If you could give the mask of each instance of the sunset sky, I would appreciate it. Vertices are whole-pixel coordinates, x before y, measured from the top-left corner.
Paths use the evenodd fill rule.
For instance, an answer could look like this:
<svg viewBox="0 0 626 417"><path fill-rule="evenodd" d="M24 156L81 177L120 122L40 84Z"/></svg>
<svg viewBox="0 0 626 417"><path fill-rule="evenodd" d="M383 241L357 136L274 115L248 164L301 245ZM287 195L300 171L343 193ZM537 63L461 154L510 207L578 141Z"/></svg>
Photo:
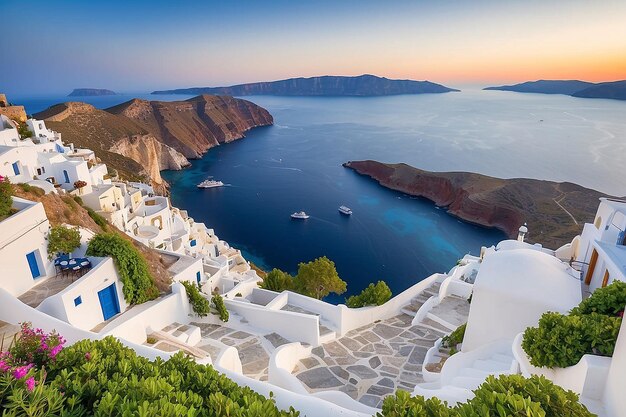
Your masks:
<svg viewBox="0 0 626 417"><path fill-rule="evenodd" d="M77 87L107 88L123 92L137 92L180 87L225 85L302 76L374 74L391 78L426 79L451 86L489 85L539 79L580 79L590 81L608 81L626 78L626 0L580 1L367 1L196 1L34 1L0 0L0 13L3 23L0 39L0 90L15 95L62 93Z"/></svg>

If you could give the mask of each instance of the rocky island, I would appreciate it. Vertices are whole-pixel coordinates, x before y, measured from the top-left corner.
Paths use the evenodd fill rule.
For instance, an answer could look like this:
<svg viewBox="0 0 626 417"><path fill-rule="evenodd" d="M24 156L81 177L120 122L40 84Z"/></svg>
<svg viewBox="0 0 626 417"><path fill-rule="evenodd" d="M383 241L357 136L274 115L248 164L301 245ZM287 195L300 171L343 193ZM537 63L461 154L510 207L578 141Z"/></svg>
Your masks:
<svg viewBox="0 0 626 417"><path fill-rule="evenodd" d="M160 175L160 171L166 169L180 169L189 164L188 159L200 158L209 148L245 137L246 131L259 126L271 125L274 119L267 110L248 101L227 96L202 95L183 101L164 102L135 99L101 111L88 103L70 102L55 105L35 115L36 119L43 119L50 128L61 133L65 141L74 143L76 147L83 147L96 150L100 158L123 178L149 180L157 190L164 191L167 185Z"/></svg>
<svg viewBox="0 0 626 417"><path fill-rule="evenodd" d="M77 88L72 91L67 97L94 96L100 96L117 95L117 93L113 91L106 89L84 88Z"/></svg>
<svg viewBox="0 0 626 417"><path fill-rule="evenodd" d="M572 237L580 233L585 222L593 222L599 198L606 195L597 191L567 182L562 183L524 178L502 179L469 172L431 172L418 169L405 164L388 164L370 160L348 162L342 165L361 174L372 178L385 187L414 196L424 197L439 206L447 208L448 213L468 222L488 227L498 228L512 238L516 237L520 226L526 222L530 231L528 240L541 243L553 249L571 241Z"/></svg>
<svg viewBox="0 0 626 417"><path fill-rule="evenodd" d="M626 80L610 82L594 83L577 80L540 80L536 81L530 81L518 84L512 85L497 86L484 88L484 90L490 90L509 91L527 93L554 94L562 94L582 98L602 98L609 99L626 100Z"/></svg>
<svg viewBox="0 0 626 417"><path fill-rule="evenodd" d="M448 92L460 91L427 81L401 80L395 80L366 74L359 76L324 76L305 78L294 78L276 81L242 84L226 87L199 87L157 91L152 92L152 94L212 94L241 96L252 95L312 96L377 96L407 94L444 93Z"/></svg>

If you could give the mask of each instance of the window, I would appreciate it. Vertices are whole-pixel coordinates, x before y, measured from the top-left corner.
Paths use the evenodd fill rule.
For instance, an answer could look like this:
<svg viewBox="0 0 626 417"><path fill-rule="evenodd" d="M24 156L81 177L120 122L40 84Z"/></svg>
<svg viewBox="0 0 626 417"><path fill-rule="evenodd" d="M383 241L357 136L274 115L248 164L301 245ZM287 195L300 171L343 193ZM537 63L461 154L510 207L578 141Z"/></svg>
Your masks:
<svg viewBox="0 0 626 417"><path fill-rule="evenodd" d="M192 247L196 246L196 239L190 241L190 246Z"/></svg>
<svg viewBox="0 0 626 417"><path fill-rule="evenodd" d="M197 271L196 276L197 283L200 284L201 280L201 272L199 271Z"/></svg>
<svg viewBox="0 0 626 417"><path fill-rule="evenodd" d="M70 181L69 176L67 170L63 170L63 172L65 183L69 183Z"/></svg>
<svg viewBox="0 0 626 417"><path fill-rule="evenodd" d="M74 299L74 305L76 306L80 306L78 305L82 304L82 300L81 296L79 296Z"/></svg>
<svg viewBox="0 0 626 417"><path fill-rule="evenodd" d="M15 175L20 175L20 170L18 164L18 162L14 162L12 165L13 169Z"/></svg>

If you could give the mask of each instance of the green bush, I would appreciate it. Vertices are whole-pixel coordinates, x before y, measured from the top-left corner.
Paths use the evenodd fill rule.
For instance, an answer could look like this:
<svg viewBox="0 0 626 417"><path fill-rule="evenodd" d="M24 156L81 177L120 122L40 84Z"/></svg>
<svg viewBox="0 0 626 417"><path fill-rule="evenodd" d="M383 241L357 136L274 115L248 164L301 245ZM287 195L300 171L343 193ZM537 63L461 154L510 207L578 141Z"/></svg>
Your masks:
<svg viewBox="0 0 626 417"><path fill-rule="evenodd" d="M221 416L244 417L273 417L284 416L297 417L299 413L292 408L288 411L279 410L272 399L267 398L246 387L240 386L211 367L195 363L190 357L178 353L166 361L159 359L152 361L139 356L131 349L125 347L111 336L99 341L84 340L62 350L56 361L47 368L47 381L40 385L51 398L55 407L60 398L62 411L36 414L20 413L15 415L58 416L124 416L167 417L190 416L213 417ZM24 409L38 399L31 395L14 396L20 393L19 388L3 393L3 386L0 380L0 408L10 410L15 405L21 404Z"/></svg>
<svg viewBox="0 0 626 417"><path fill-rule="evenodd" d="M263 280L260 285L261 288L273 291L280 292L287 290L292 290L294 286L294 278L289 274L279 269L275 268L269 272Z"/></svg>
<svg viewBox="0 0 626 417"><path fill-rule="evenodd" d="M218 294L214 294L211 300L214 305L221 320L221 321L226 322L229 320L229 313L224 303L222 296Z"/></svg>
<svg viewBox="0 0 626 417"><path fill-rule="evenodd" d="M10 213L11 215L13 190L8 178L0 176L0 216L8 216Z"/></svg>
<svg viewBox="0 0 626 417"><path fill-rule="evenodd" d="M570 314L575 315L580 315L589 314L593 312L606 315L614 316L621 312L623 312L626 305L626 282L619 281L615 281L606 287L595 290L591 296L581 302L578 306L573 309Z"/></svg>
<svg viewBox="0 0 626 417"><path fill-rule="evenodd" d="M85 205L84 204L84 203L81 197L79 196L73 196L74 201L81 206Z"/></svg>
<svg viewBox="0 0 626 417"><path fill-rule="evenodd" d="M149 272L147 263L139 251L130 242L118 235L113 233L103 233L95 236L89 241L87 255L92 256L110 256L114 259L123 287L124 298L130 304L139 304L157 298L159 293Z"/></svg>
<svg viewBox="0 0 626 417"><path fill-rule="evenodd" d="M298 271L294 281L294 288L301 294L313 297L320 300L331 293L335 293L339 295L345 292L347 288L347 284L339 276L336 270L334 262L324 256L307 263L300 263Z"/></svg>
<svg viewBox="0 0 626 417"><path fill-rule="evenodd" d="M188 299L191 305L193 310L199 317L203 317L207 316L210 312L210 305L208 301L201 293L198 288L197 284L187 281L181 281L181 284L185 287Z"/></svg>
<svg viewBox="0 0 626 417"><path fill-rule="evenodd" d="M391 290L384 281L379 281L375 284L371 283L359 294L355 296L350 296L346 301L346 305L351 308L357 308L367 306L378 306L384 304L391 298L392 294Z"/></svg>
<svg viewBox="0 0 626 417"><path fill-rule="evenodd" d="M42 188L25 183L21 183L17 185L24 191L28 193L30 193L38 197L45 195L45 191Z"/></svg>
<svg viewBox="0 0 626 417"><path fill-rule="evenodd" d="M377 413L377 417L507 417L597 417L578 401L578 395L571 391L567 391L541 376L533 376L527 379L520 375L502 375L498 377L490 376L474 392L475 396L466 402L450 407L436 398L426 399L422 397L411 397L407 392L399 391L393 396L389 396L384 399L381 412Z"/></svg>
<svg viewBox="0 0 626 417"><path fill-rule="evenodd" d="M94 222L104 230L106 231L108 227L108 224L105 218L100 215L90 208L86 208L88 215L92 218Z"/></svg>
<svg viewBox="0 0 626 417"><path fill-rule="evenodd" d="M452 355L457 352L457 345L463 342L464 336L466 329L466 324L462 324L456 329L448 335L444 336L442 340L441 346L445 348L450 348L451 352L450 354Z"/></svg>
<svg viewBox="0 0 626 417"><path fill-rule="evenodd" d="M626 283L617 281L606 287L596 290L590 297L584 300L567 315L550 312L544 314L539 321L538 327L531 327L525 330L522 346L533 366L558 367L566 367L574 365L579 362L583 355L588 354L607 356L612 356L621 324L624 307L626 303Z"/></svg>
<svg viewBox="0 0 626 417"><path fill-rule="evenodd" d="M51 259L58 253L65 253L69 254L81 246L81 236L78 227L70 228L63 226L55 226L50 229L48 236L48 258Z"/></svg>

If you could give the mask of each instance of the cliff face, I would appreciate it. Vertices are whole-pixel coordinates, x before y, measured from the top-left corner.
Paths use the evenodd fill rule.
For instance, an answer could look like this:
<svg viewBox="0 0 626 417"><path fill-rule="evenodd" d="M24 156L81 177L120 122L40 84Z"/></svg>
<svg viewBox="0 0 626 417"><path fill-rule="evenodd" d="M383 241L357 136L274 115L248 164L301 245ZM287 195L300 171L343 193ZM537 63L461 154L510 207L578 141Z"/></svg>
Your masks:
<svg viewBox="0 0 626 417"><path fill-rule="evenodd" d="M77 88L72 91L68 96L99 96L114 95L118 94L113 91L106 89L84 88Z"/></svg>
<svg viewBox="0 0 626 417"><path fill-rule="evenodd" d="M65 141L74 143L78 147L86 147L96 150L99 157L111 168L115 169L124 179L148 179L157 190L165 192L167 185L160 175L160 170L167 169L178 170L190 164L187 158L198 158L212 147L244 137L245 132L254 127L273 124L272 116L264 109L248 101L229 97L201 96L185 101L168 102L148 101L135 99L105 110L99 110L88 104L75 102L58 104L34 116L39 119L44 119L49 127L61 133Z"/></svg>
<svg viewBox="0 0 626 417"><path fill-rule="evenodd" d="M239 96L250 95L318 96L372 96L406 94L443 93L457 90L427 81L401 80L393 80L372 75L363 75L354 77L344 76L325 76L305 78L295 78L277 81L242 84L228 87L205 87L160 91L156 91L152 94L223 94Z"/></svg>
<svg viewBox="0 0 626 417"><path fill-rule="evenodd" d="M528 93L555 94L563 94L581 98L598 98L622 100L626 100L626 80L598 83L593 83L576 80L540 80L511 85L484 88L484 90L493 90L510 91Z"/></svg>
<svg viewBox="0 0 626 417"><path fill-rule="evenodd" d="M371 177L385 187L416 196L427 198L439 206L446 207L450 214L466 221L488 227L494 227L503 231L511 238L515 238L521 225L527 221L530 231L528 240L541 243L548 247L556 248L568 242L581 231L584 223L593 221L597 205L597 199L601 197L602 193L573 184L527 179L501 179L468 172L444 172L438 173L425 171L402 164L385 164L374 161L354 161L343 164L361 174Z"/></svg>

